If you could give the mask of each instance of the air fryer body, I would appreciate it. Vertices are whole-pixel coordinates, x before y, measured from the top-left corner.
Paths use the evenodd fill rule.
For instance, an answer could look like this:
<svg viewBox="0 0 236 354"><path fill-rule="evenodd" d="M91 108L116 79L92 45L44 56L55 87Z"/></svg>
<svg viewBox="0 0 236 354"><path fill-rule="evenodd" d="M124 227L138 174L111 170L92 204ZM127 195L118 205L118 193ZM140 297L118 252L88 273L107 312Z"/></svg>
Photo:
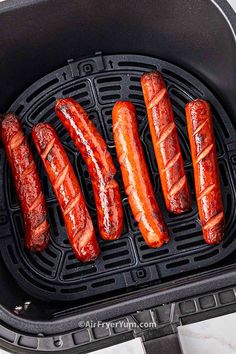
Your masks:
<svg viewBox="0 0 236 354"><path fill-rule="evenodd" d="M163 0L124 1L120 0L74 0L70 1L62 0L28 0L14 1L10 0L0 4L0 25L1 29L0 48L0 72L1 94L0 109L2 113L8 110L21 94L32 84L49 73L54 72L54 78L63 79L56 71L69 64L70 75L79 75L85 70L82 66L73 70L73 63L83 58L96 56L96 63L111 55L133 55L156 58L177 66L192 75L208 89L223 108L232 126L236 126L235 90L236 86L236 16L226 1L184 0L167 1ZM50 302L30 295L25 286L20 287L9 272L0 250L0 337L0 345L16 352L52 351L65 350L73 352L77 345L84 345L88 342L79 341L77 333L79 320L104 320L114 318L182 299L234 285L236 280L236 271L235 253L229 255L219 263L200 269L170 277L163 282L148 283L143 287L132 287L112 293L112 285L107 284L108 294L98 297L89 296L79 300L65 301L52 298ZM5 201L0 197L0 241L3 245L7 226ZM5 184L4 172L7 167L6 162L2 167L0 183ZM233 154L229 163L235 173ZM24 303L31 302L29 310L24 311ZM0 144L0 166L4 147ZM115 340L111 335L107 345L122 339ZM123 335L123 340L131 339L132 335ZM97 346L91 340L89 349ZM235 143L232 138L232 150L236 149ZM14 257L8 259L14 267ZM110 148L115 149L111 142Z"/></svg>

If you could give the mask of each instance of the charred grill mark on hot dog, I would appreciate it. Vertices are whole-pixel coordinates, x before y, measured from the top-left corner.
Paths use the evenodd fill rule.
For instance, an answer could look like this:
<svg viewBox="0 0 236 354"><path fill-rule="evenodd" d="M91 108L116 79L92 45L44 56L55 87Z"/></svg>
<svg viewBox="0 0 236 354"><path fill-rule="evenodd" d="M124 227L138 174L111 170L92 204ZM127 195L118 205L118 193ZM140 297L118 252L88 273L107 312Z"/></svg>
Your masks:
<svg viewBox="0 0 236 354"><path fill-rule="evenodd" d="M224 233L224 214L219 180L217 159L211 111L208 102L198 99L186 104L186 113L188 130L194 171L194 178L199 214L203 229L203 235L206 242L210 244L217 244L223 239Z"/></svg>
<svg viewBox="0 0 236 354"><path fill-rule="evenodd" d="M139 228L147 244L151 247L159 247L169 240L168 232L157 203L152 187L139 136L134 106L129 102L117 102L113 108L112 115L113 131L117 154L121 170L126 193L128 196L128 200L135 219L138 223Z"/></svg>
<svg viewBox="0 0 236 354"><path fill-rule="evenodd" d="M86 163L87 164L93 188L94 196L97 210L99 230L102 237L106 240L113 240L119 238L123 229L123 212L119 186L117 182L114 178L116 173L116 169L113 163L111 155L108 151L106 143L96 129L94 125L89 119L88 115L78 103L72 99L58 99L55 109L58 116L68 131L71 137Z"/></svg>
<svg viewBox="0 0 236 354"><path fill-rule="evenodd" d="M171 212L178 214L190 209L190 197L186 177L185 179L184 165L178 140L177 131L174 120L174 117L170 101L164 80L159 72L152 72L150 73L146 73L142 76L141 81L144 98L147 110L150 130L156 158L160 175L161 183L167 209Z"/></svg>
<svg viewBox="0 0 236 354"><path fill-rule="evenodd" d="M91 219L87 208L78 182L72 167L64 149L61 144L53 128L48 124L40 123L33 128L32 136L38 151L41 157L49 178L52 184L53 188L61 209L69 239L76 256L81 262L86 262L94 260L99 255L99 247Z"/></svg>
<svg viewBox="0 0 236 354"><path fill-rule="evenodd" d="M25 244L28 249L32 251L43 251L48 245L50 235L49 230L49 224L46 218L46 205L35 163L31 151L21 127L20 123L16 115L12 113L8 113L1 119L1 134L3 142L5 146L7 156L12 172L18 196L23 213L26 232Z"/></svg>

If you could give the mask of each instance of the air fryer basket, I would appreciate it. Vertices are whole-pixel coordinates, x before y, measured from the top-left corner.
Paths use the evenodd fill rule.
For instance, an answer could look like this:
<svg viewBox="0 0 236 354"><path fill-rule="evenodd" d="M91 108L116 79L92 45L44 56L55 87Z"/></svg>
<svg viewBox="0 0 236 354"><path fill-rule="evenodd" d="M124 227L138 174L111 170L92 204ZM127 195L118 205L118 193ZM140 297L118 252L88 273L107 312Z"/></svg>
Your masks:
<svg viewBox="0 0 236 354"><path fill-rule="evenodd" d="M0 292L0 344L18 352L72 350L79 345L82 352L141 335L147 340L173 333L182 316L187 316L195 306L200 312L201 300L192 300L194 305L185 311L185 305L176 305L176 316L166 321L169 327L162 332L158 329L148 334L141 331L115 332L104 333L89 329L78 329L80 320L106 320L133 313L132 317L138 321L136 311L143 310L143 316L150 316L146 309L167 314L170 302L233 285L236 281L235 264L236 245L235 232L235 211L236 148L234 91L236 86L234 14L225 1L207 1L176 0L169 3L163 0L142 2L130 1L104 1L84 0L67 2L51 0L47 1L25 0L0 4L0 21L2 33L0 72L2 99L0 106L1 110L15 111L20 116L24 130L28 135L34 152L47 201L48 212L52 231L52 237L49 248L41 254L28 253L23 247L24 234L23 221L3 147L0 142L0 288L5 290ZM96 263L81 264L75 258L68 241L60 211L51 187L30 137L32 126L44 120L53 124L65 148L79 178L88 207L96 227L96 213L91 185L87 169L67 133L54 113L54 104L58 97L73 97L88 111L89 115L107 142L118 170L117 177L121 190L125 215L125 225L122 237L114 242L105 242L99 238L102 252ZM125 196L111 131L111 108L118 99L132 101L136 107L140 134L156 196L170 231L171 242L159 249L151 249L146 246L133 218ZM175 216L166 212L147 121L140 83L141 73L155 69L160 70L166 80L173 107L189 185L192 199L192 210L180 216ZM195 199L192 168L184 109L186 102L196 97L208 99L212 106L222 189L226 220L226 238L222 244L213 247L204 244ZM161 309L152 310L162 303L168 304ZM220 299L214 308L219 309Z"/></svg>
<svg viewBox="0 0 236 354"><path fill-rule="evenodd" d="M216 98L201 82L180 68L161 60L137 55L119 55L105 56L98 56L71 62L66 66L48 75L31 86L13 103L9 110L19 113L24 128L30 135L31 127L39 122L48 122L53 124L70 158L82 186L84 195L96 228L96 212L92 188L87 168L67 132L55 114L54 107L56 99L60 97L74 97L88 112L90 117L107 142L118 171L116 178L120 185L125 215L125 225L122 237L114 242L105 242L100 239L101 255L95 262L84 264L77 261L69 243L60 210L38 154L35 155L47 202L49 219L51 226L51 245L43 252L37 253L27 252L24 248L24 231L23 220L12 182L10 171L3 155L1 161L3 174L2 195L6 221L2 235L1 252L5 263L14 278L27 293L40 299L68 301L90 297L113 291L152 284L174 275L212 265L221 260L236 249L236 240L234 236L236 230L235 217L236 178L233 167L236 163L236 149L232 144L235 134L235 130L229 118ZM111 111L116 100L132 100L136 106L140 134L157 199L169 229L171 242L159 249L151 249L146 245L133 217L125 194L114 145L111 122ZM141 73L148 70L160 70L164 76L172 102L189 185L192 195L192 210L179 216L166 212L145 109L140 82ZM205 244L199 219L194 191L193 174L185 116L185 103L197 97L209 100L212 106L224 206L226 217L226 237L223 243L213 247Z"/></svg>

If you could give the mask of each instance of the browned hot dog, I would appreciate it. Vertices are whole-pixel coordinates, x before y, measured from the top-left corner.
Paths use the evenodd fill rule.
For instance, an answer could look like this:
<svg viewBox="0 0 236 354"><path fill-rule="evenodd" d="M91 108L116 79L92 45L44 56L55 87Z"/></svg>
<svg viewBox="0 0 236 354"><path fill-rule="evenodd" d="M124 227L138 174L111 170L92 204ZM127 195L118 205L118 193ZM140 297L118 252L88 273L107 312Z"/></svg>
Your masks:
<svg viewBox="0 0 236 354"><path fill-rule="evenodd" d="M176 126L170 100L163 77L159 72L151 72L143 75L141 79L142 88L147 111L150 130L156 158L160 175L161 183L167 209L175 214L179 214L189 209L191 205L189 192L186 178L184 170L184 164L178 139Z"/></svg>
<svg viewBox="0 0 236 354"><path fill-rule="evenodd" d="M58 100L55 109L58 116L69 133L76 146L80 152L87 165L93 188L97 211L99 231L103 239L108 240L114 240L120 237L123 229L123 212L119 186L114 177L116 173L116 169L113 163L112 158L108 150L105 142L84 110L75 100L67 98Z"/></svg>
<svg viewBox="0 0 236 354"><path fill-rule="evenodd" d="M186 112L187 122L194 172L195 187L199 214L202 225L204 238L208 244L216 244L223 240L224 232L224 213L219 180L218 167L214 135L212 118L210 106L205 100L197 99L186 105Z"/></svg>
<svg viewBox="0 0 236 354"><path fill-rule="evenodd" d="M26 232L25 244L28 249L32 251L43 251L48 245L50 235L49 228L49 224L46 218L46 205L35 163L29 146L18 119L14 113L8 113L2 118L1 127L1 134L3 142L5 146L6 154L11 168L18 197L20 201L23 214Z"/></svg>
<svg viewBox="0 0 236 354"><path fill-rule="evenodd" d="M49 178L52 184L53 188L61 209L69 239L75 254L78 259L83 262L93 261L99 255L99 248L92 222L81 191L79 184L69 160L64 149L61 144L53 128L48 124L39 123L33 129L32 134L35 144L40 155Z"/></svg>
<svg viewBox="0 0 236 354"><path fill-rule="evenodd" d="M159 247L169 240L167 228L165 224L158 206L151 183L147 166L145 160L141 142L139 137L135 109L132 103L128 102L117 102L114 107L112 113L112 119L114 139L118 158L120 165L126 193L128 196L129 203L135 219L138 222L139 228L146 242L149 246L154 248Z"/></svg>

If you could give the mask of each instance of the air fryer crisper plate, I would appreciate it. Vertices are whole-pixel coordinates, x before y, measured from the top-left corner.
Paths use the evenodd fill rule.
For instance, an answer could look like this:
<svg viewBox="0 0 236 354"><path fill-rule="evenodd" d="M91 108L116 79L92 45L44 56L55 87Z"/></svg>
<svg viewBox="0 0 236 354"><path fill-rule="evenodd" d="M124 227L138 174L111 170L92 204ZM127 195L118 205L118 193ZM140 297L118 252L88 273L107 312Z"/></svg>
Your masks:
<svg viewBox="0 0 236 354"><path fill-rule="evenodd" d="M57 98L64 97L73 97L86 109L97 128L106 140L118 170L117 177L121 190L125 215L124 233L118 241L106 242L100 239L101 255L94 263L83 264L76 260L68 240L60 210L38 155L33 147L47 203L49 219L51 224L51 241L47 250L41 253L30 253L24 249L24 232L23 221L9 169L7 165L3 148L0 151L0 191L0 251L7 267L20 286L29 293L41 299L56 300L73 300L101 294L116 290L137 287L160 281L170 276L211 265L223 259L236 248L235 229L236 139L235 129L226 113L217 99L198 79L172 64L151 57L135 55L120 55L104 56L100 55L76 61L68 61L68 65L49 74L32 85L13 103L9 110L19 114L25 131L29 135L33 126L39 122L50 122L55 128L66 150L81 184L88 207L97 230L96 213L91 184L86 166L66 131L54 113L54 105ZM159 249L150 249L144 242L130 211L119 171L112 134L111 111L116 100L131 100L136 107L140 133L156 196L170 232L171 242ZM140 77L143 72L157 69L161 71L167 83L173 107L188 180L192 197L192 209L187 213L177 216L168 213L165 207L148 126L140 82ZM209 100L213 111L215 132L226 220L226 239L221 245L209 246L204 243L198 215L194 191L193 174L184 109L186 102L197 97Z"/></svg>

